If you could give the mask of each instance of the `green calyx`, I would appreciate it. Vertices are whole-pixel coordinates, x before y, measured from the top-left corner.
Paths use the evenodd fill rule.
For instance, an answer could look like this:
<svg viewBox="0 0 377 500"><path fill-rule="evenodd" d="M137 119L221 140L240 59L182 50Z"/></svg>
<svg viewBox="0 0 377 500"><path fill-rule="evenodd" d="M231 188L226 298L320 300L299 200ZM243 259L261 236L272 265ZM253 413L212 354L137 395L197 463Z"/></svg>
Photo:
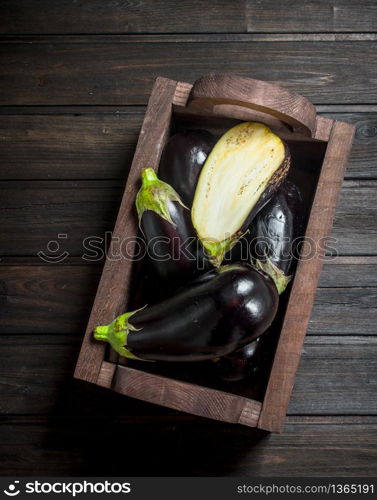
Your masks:
<svg viewBox="0 0 377 500"><path fill-rule="evenodd" d="M149 210L153 211L164 219L174 225L169 212L168 206L169 202L177 202L185 208L186 208L177 192L168 184L158 179L156 174L153 169L147 168L142 171L141 175L142 185L136 196L136 206L139 222L139 226L144 211Z"/></svg>
<svg viewBox="0 0 377 500"><path fill-rule="evenodd" d="M117 353L127 358L141 360L127 349L127 338L130 331L139 331L129 322L129 318L142 309L139 309L134 311L125 313L117 317L114 321L107 325L101 326L97 326L94 330L94 337L96 340L108 342Z"/></svg>
<svg viewBox="0 0 377 500"><path fill-rule="evenodd" d="M279 295L284 291L291 280L293 275L287 276L267 257L265 263L258 259L256 259L255 264L257 268L267 273L273 280L276 286Z"/></svg>

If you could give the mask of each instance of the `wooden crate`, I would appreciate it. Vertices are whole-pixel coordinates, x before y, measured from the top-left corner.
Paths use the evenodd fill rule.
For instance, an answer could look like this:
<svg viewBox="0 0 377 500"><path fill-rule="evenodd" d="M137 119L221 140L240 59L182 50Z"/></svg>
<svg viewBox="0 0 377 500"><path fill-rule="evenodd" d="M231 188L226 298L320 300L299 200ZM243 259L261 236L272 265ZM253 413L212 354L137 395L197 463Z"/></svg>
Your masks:
<svg viewBox="0 0 377 500"><path fill-rule="evenodd" d="M220 133L241 121L255 120L264 122L280 135L289 145L295 172L307 188L308 212L305 241L300 255L309 257L300 259L290 291L287 295L285 312L281 324L281 329L271 368L267 374L262 395L257 398L233 389L233 385L224 383L224 387L216 388L199 384L195 379L189 380L174 376L174 369L163 375L150 371L149 364L126 362L109 351L104 342L93 341L92 332L95 325L108 323L126 310L129 303L132 259L107 258L94 302L75 372L75 377L135 398L205 417L233 423L237 423L274 432L281 432L290 398L322 266L321 252L312 253L314 244L324 247L323 242L331 231L335 209L354 133L354 127L346 123L317 116L314 106L305 98L266 82L226 75L211 75L197 80L193 85L164 78L157 78L151 94L118 215L108 255L117 255L121 239L137 236L138 228L134 205L135 196L138 189L141 170L148 167L158 170L161 152L173 128L203 128ZM131 239L126 252L132 255L135 250Z"/></svg>

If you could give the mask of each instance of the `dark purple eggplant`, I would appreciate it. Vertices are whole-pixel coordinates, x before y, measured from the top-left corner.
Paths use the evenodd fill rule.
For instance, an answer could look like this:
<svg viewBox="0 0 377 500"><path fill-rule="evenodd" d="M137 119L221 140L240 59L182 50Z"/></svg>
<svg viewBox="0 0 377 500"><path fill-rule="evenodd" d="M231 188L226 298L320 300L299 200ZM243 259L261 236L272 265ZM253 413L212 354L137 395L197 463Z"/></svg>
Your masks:
<svg viewBox="0 0 377 500"><path fill-rule="evenodd" d="M275 316L279 300L275 285L266 274L249 265L234 264L219 268L214 277L208 281L188 286L179 293L159 304L143 309L126 313L115 319L110 325L97 327L94 332L94 337L98 340L107 341L121 355L129 358L154 361L200 361L226 355L263 334L271 324Z"/></svg>
<svg viewBox="0 0 377 500"><path fill-rule="evenodd" d="M265 125L255 122L244 122L228 130L219 140L213 148L202 168L196 189L192 209L192 220L196 231L213 265L217 267L223 262L225 255L237 243L259 211L266 205L286 177L290 164L290 154L287 145Z"/></svg>
<svg viewBox="0 0 377 500"><path fill-rule="evenodd" d="M297 242L302 235L303 227L303 203L299 189L291 181L285 181L268 204L256 216L249 228L250 232L246 239L251 243L251 252L255 260L257 267L268 273L274 280L280 294L284 291L291 278L297 258Z"/></svg>
<svg viewBox="0 0 377 500"><path fill-rule="evenodd" d="M173 187L187 206L191 207L199 174L206 159L216 141L212 134L204 130L190 130L177 133L170 138L164 148L162 154L159 167L159 178Z"/></svg>
<svg viewBox="0 0 377 500"><path fill-rule="evenodd" d="M152 169L148 168L142 172L142 186L136 197L136 204L139 220L139 224L147 244L147 250L151 265L156 275L165 281L176 282L188 279L194 275L197 270L203 269L205 256L197 239L191 222L190 213L181 200L178 194L170 185L160 180Z"/></svg>

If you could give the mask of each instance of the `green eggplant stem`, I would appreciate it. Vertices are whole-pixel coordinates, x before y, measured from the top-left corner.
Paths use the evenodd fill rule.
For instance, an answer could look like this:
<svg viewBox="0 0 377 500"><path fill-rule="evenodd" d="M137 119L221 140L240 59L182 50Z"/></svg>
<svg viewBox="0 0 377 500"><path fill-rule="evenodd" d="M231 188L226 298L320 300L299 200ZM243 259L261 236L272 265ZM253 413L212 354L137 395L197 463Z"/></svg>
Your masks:
<svg viewBox="0 0 377 500"><path fill-rule="evenodd" d="M267 273L273 280L276 286L279 295L284 291L291 280L293 275L287 276L267 257L264 262L256 258L255 264L257 268Z"/></svg>
<svg viewBox="0 0 377 500"><path fill-rule="evenodd" d="M94 336L96 339L97 340L107 341L109 338L109 331L110 325L106 325L104 326L98 326L96 327L94 332Z"/></svg>
<svg viewBox="0 0 377 500"><path fill-rule="evenodd" d="M171 224L174 224L171 218L168 206L170 202L177 202L185 208L188 209L184 204L176 191L168 184L160 180L152 168L147 168L142 171L141 175L142 185L136 196L136 207L140 226L142 216L145 210L149 210L153 211Z"/></svg>
<svg viewBox="0 0 377 500"><path fill-rule="evenodd" d="M147 186L154 183L154 182L159 180L158 179L156 172L151 168L146 168L142 171L141 176L142 182L144 186Z"/></svg>
<svg viewBox="0 0 377 500"><path fill-rule="evenodd" d="M94 337L96 340L108 342L115 351L122 356L127 358L141 360L127 349L127 338L130 331L138 331L129 321L129 318L142 309L142 308L134 311L125 313L119 316L109 324L97 326L94 330Z"/></svg>

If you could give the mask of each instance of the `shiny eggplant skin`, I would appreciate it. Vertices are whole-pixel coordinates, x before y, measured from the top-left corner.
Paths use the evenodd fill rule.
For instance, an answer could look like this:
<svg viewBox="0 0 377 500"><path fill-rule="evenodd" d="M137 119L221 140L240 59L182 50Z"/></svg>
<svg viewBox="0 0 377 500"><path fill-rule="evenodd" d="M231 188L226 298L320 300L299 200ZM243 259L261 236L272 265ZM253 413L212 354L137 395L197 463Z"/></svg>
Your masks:
<svg viewBox="0 0 377 500"><path fill-rule="evenodd" d="M170 281L193 277L198 268L197 257L197 249L200 249L200 245L197 239L192 225L189 211L178 203L173 201L169 201L167 207L172 223L166 220L159 215L152 211L145 211L142 216L140 225L142 232L147 243L147 249L153 270L158 277Z"/></svg>
<svg viewBox="0 0 377 500"><path fill-rule="evenodd" d="M250 224L265 206L273 199L280 188L285 181L287 175L290 167L291 158L288 146L284 143L285 152L285 156L283 161L278 170L274 174L271 178L268 185L253 208L245 222L242 227L242 231L246 231Z"/></svg>
<svg viewBox="0 0 377 500"><path fill-rule="evenodd" d="M234 264L221 267L212 279L187 286L174 296L159 304L130 313L126 313L106 326L96 327L94 335L96 339L108 341L122 356L153 361L174 361L185 362L206 360L225 355L235 350L240 346L252 341L266 331L275 317L279 300L275 285L269 277L252 266Z"/></svg>
<svg viewBox="0 0 377 500"><path fill-rule="evenodd" d="M159 175L160 179L169 184L175 189L182 199L185 204L190 207L192 203L199 175L205 161L216 141L212 134L204 130L189 130L177 133L170 138L164 148L161 158L159 168Z"/></svg>
<svg viewBox="0 0 377 500"><path fill-rule="evenodd" d="M259 213L250 226L250 232L249 239L254 242L253 249L254 257L264 261L266 257L287 276L291 271L295 255L295 251L294 244L296 239L302 236L303 222L303 209L302 198L299 190L296 185L289 181L285 181L272 199Z"/></svg>
<svg viewBox="0 0 377 500"><path fill-rule="evenodd" d="M215 277L207 282L189 287L182 293L150 308L138 312L131 318L132 326L140 331L130 331L127 340L127 349L139 358L160 361L198 361L224 355L235 350L239 345L249 342L263 333L269 327L275 316L278 304L278 296L273 282L263 274L251 266L233 265L223 267Z"/></svg>

